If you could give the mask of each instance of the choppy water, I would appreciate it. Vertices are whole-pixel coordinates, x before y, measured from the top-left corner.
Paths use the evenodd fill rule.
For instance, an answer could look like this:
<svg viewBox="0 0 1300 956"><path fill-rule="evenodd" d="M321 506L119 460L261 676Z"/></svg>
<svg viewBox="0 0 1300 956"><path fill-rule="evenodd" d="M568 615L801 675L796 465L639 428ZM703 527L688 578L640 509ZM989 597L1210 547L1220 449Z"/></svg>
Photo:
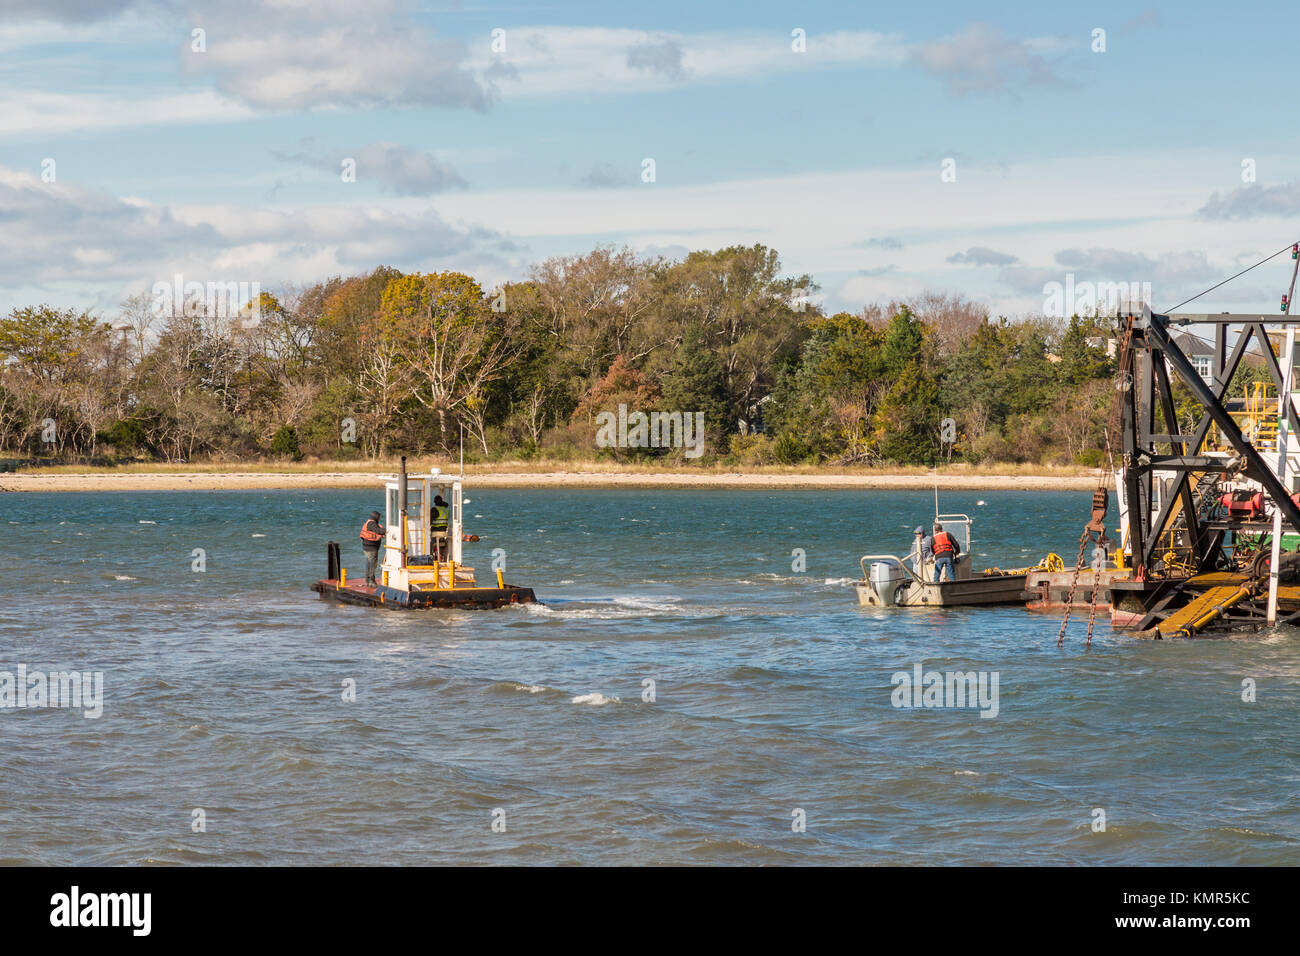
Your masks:
<svg viewBox="0 0 1300 956"><path fill-rule="evenodd" d="M1100 628L1090 652L1083 649L1081 623L1058 651L1055 618L1009 609L860 610L849 586L862 552L906 549L911 529L933 513L928 492L488 491L469 488L467 559L486 570L492 547L508 549L508 580L533 586L547 606L484 612L392 612L323 603L306 586L323 573L326 539L355 543L356 529L380 496L365 491L0 495L0 573L7 585L0 609L0 666L104 671L104 716L50 709L0 710L0 863L155 863L961 863L1294 864L1299 862L1300 640L1294 630L1245 639L1149 644ZM978 564L1027 565L1051 548L1071 559L1090 494L983 492L946 494L943 510L975 514ZM891 705L891 674L921 664L926 670L998 672L999 716L987 720L974 709L899 709ZM192 809L206 811L207 833L191 832ZM792 548L806 550L807 572L792 572ZM1241 681L1257 681L1258 701L1242 702ZM192 549L206 550L207 572L192 572ZM345 545L345 565L362 566L356 543ZM1094 807L1106 811L1106 832L1093 832ZM356 680L357 701L342 700L344 680ZM806 833L791 830L796 808L806 813ZM644 679L655 680L655 702L642 701ZM505 833L491 828L496 809L504 811Z"/></svg>

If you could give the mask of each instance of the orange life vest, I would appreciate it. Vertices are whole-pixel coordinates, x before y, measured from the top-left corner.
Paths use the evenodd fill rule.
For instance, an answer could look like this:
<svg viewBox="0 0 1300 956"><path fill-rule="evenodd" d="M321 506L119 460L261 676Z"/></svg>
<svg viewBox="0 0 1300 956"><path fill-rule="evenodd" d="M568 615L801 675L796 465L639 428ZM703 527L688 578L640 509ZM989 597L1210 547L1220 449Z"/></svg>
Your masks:
<svg viewBox="0 0 1300 956"><path fill-rule="evenodd" d="M378 542L383 538L383 534L376 530L370 530L372 524L376 523L371 519L366 522L360 532L360 538L365 541L370 542Z"/></svg>
<svg viewBox="0 0 1300 956"><path fill-rule="evenodd" d="M951 536L946 532L940 532L934 535L932 543L932 550L935 556L938 557L950 553L955 553L955 544Z"/></svg>

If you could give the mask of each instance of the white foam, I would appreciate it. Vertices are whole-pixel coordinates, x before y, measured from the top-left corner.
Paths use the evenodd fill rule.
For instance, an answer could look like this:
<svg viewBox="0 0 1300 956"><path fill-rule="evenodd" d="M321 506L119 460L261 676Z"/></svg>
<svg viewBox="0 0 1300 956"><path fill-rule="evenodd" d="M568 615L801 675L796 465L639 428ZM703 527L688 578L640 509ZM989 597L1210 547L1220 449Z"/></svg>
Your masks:
<svg viewBox="0 0 1300 956"><path fill-rule="evenodd" d="M507 605L507 609L516 610L540 616L550 616L555 614L554 608L541 603L521 603L517 604Z"/></svg>
<svg viewBox="0 0 1300 956"><path fill-rule="evenodd" d="M127 575L114 575L115 580L122 581L132 581L137 580L137 578Z"/></svg>
<svg viewBox="0 0 1300 956"><path fill-rule="evenodd" d="M542 685L523 684L518 682L514 682L510 685L515 690L532 694L540 693L546 691L548 688Z"/></svg>
<svg viewBox="0 0 1300 956"><path fill-rule="evenodd" d="M656 600L647 597L631 596L617 596L610 599L580 599L555 605L533 603L508 606L533 615L564 620L614 620L653 617L662 615L688 613L680 603L659 603L663 601L679 602L678 598L668 597ZM712 609L691 607L691 612L714 613Z"/></svg>
<svg viewBox="0 0 1300 956"><path fill-rule="evenodd" d="M267 536L263 533L255 533L250 536L253 538L262 538Z"/></svg>
<svg viewBox="0 0 1300 956"><path fill-rule="evenodd" d="M139 520L138 523L141 524L156 525L157 522L152 520Z"/></svg>
<svg viewBox="0 0 1300 956"><path fill-rule="evenodd" d="M613 604L621 606L641 610L648 610L666 612L673 612L679 609L676 605L681 602L681 598L667 596L659 599L653 599L648 597L632 595L613 596Z"/></svg>
<svg viewBox="0 0 1300 956"><path fill-rule="evenodd" d="M616 703L621 701L618 697L606 696L598 692L589 693L572 697L570 703L581 704L586 704L594 706L599 706L610 703Z"/></svg>

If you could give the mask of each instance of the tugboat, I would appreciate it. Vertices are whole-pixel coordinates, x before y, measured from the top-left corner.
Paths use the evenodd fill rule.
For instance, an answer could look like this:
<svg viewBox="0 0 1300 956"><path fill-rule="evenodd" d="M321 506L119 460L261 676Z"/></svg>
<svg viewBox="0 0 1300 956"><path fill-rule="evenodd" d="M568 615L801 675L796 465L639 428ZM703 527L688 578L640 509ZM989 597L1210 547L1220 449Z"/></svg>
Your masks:
<svg viewBox="0 0 1300 956"><path fill-rule="evenodd" d="M955 561L955 579L934 583L934 561L924 561L915 551L904 558L886 554L865 554L860 561L863 576L855 585L860 606L891 607L993 605L1024 604L1026 571L1007 572L994 568L975 576L972 571L971 540L971 518L964 514L937 515L936 522L950 533L959 528L963 539L962 553Z"/></svg>
<svg viewBox="0 0 1300 956"><path fill-rule="evenodd" d="M490 608L537 602L532 589L505 583L503 571L497 570L495 586L481 587L476 581L473 568L462 563L462 543L479 539L463 534L463 476L451 478L434 469L427 475L408 476L403 456L399 475L385 482L386 517L384 558L378 569L378 584L370 585L349 580L347 569L342 567L339 544L330 540L327 545L327 576L310 586L324 599L363 606L402 609L431 608ZM434 525L434 496L443 496L447 502L445 529Z"/></svg>

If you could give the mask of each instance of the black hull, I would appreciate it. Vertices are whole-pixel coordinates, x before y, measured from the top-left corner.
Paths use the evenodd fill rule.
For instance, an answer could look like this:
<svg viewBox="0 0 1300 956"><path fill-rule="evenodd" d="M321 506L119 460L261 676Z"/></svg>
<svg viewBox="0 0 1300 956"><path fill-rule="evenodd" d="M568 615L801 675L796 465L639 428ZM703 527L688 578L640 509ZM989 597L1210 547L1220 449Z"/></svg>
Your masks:
<svg viewBox="0 0 1300 956"><path fill-rule="evenodd" d="M337 580L319 580L311 586L324 599L353 605L401 610L433 609L438 608L491 609L516 604L538 603L532 589L511 585L500 588L471 587L405 592L382 586L377 587L349 584L340 586Z"/></svg>

